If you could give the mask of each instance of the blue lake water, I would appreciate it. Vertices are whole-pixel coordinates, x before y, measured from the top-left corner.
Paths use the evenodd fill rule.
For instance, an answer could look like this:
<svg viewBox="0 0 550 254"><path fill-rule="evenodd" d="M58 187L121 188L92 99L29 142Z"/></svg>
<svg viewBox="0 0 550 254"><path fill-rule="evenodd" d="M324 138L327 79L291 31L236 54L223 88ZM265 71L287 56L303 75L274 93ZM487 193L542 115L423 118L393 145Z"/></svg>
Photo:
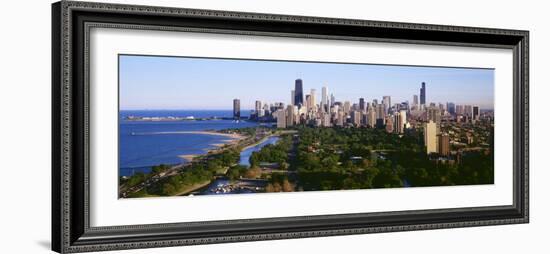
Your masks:
<svg viewBox="0 0 550 254"><path fill-rule="evenodd" d="M272 136L270 137L258 144L252 147L249 147L243 150L240 155L240 159L239 164L242 165L249 167L250 165L249 159L253 152L259 151L263 147L269 144L275 144L279 139L280 138L276 136Z"/></svg>
<svg viewBox="0 0 550 254"><path fill-rule="evenodd" d="M229 139L227 137L211 135L195 134L177 134L173 133L167 134L158 134L161 132L171 132L217 130L232 128L241 128L258 126L258 124L254 122L243 121L237 122L230 120L184 121L130 121L124 120L127 116L148 117L165 117L169 116L180 117L185 117L192 116L196 118L203 117L232 117L232 110L220 111L180 111L164 110L160 111L148 110L141 111L120 111L119 116L119 176L128 176L138 172L150 172L152 166L162 164L177 164L185 161L179 155L198 154L205 154L208 149L214 148L214 144L223 143Z"/></svg>

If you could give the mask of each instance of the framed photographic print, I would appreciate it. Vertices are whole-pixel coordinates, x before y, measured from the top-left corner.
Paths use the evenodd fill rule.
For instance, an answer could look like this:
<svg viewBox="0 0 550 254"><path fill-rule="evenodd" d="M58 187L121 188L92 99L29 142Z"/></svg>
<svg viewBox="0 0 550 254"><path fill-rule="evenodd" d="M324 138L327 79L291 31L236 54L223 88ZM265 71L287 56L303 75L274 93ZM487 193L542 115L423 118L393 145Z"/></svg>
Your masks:
<svg viewBox="0 0 550 254"><path fill-rule="evenodd" d="M528 31L311 17L65 1L52 5L53 166L52 171L52 250L63 253L354 234L522 223L528 223Z"/></svg>

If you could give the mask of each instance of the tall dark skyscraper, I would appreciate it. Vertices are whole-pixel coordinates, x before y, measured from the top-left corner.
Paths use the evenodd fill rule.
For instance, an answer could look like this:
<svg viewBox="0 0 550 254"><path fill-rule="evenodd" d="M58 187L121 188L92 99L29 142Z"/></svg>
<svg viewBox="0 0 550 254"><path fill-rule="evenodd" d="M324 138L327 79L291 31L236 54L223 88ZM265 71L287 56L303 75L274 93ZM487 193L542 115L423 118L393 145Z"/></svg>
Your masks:
<svg viewBox="0 0 550 254"><path fill-rule="evenodd" d="M421 104L425 105L426 103L426 87L425 82L422 82L422 86L420 90L420 104Z"/></svg>
<svg viewBox="0 0 550 254"><path fill-rule="evenodd" d="M360 98L359 101L359 108L361 111L365 111L365 102L364 98Z"/></svg>
<svg viewBox="0 0 550 254"><path fill-rule="evenodd" d="M296 79L295 84L295 92L294 105L304 105L303 87L302 80L300 79Z"/></svg>
<svg viewBox="0 0 550 254"><path fill-rule="evenodd" d="M234 99L233 102L233 116L235 120L241 119L240 118L240 100L238 99Z"/></svg>

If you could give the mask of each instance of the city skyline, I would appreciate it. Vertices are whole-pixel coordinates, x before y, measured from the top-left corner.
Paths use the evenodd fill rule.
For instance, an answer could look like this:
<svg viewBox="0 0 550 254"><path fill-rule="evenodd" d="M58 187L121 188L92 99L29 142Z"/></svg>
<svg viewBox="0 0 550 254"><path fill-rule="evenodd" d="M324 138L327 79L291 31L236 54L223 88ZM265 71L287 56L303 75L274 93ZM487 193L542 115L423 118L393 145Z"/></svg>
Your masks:
<svg viewBox="0 0 550 254"><path fill-rule="evenodd" d="M329 95L335 94L336 101L358 103L361 98L370 103L373 99L382 100L384 96L391 96L392 103L408 102L413 104L413 97L417 96L423 99L420 92L422 81L426 83L426 103L446 103L479 105L481 109L493 109L494 97L494 69L482 69L359 64L322 63L275 61L218 59L120 55L120 110L179 110L183 109L200 110L231 110L233 105L229 102L236 98L240 98L241 110L253 110L257 100L269 103L283 102L290 105L292 96L288 91L294 90L296 80L300 78L304 94L308 94L311 89L316 89L316 98L321 98L322 88L328 87Z"/></svg>

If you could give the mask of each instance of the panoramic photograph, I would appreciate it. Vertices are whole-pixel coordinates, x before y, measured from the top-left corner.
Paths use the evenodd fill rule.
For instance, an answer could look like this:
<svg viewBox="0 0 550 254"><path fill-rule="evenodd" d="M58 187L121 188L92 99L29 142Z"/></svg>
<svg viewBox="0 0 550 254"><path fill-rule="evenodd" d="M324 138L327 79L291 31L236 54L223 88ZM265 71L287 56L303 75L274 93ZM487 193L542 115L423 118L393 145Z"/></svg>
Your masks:
<svg viewBox="0 0 550 254"><path fill-rule="evenodd" d="M399 188L494 184L494 69L313 62L133 55L119 55L118 198L133 198L320 191L340 191L362 189Z"/></svg>

